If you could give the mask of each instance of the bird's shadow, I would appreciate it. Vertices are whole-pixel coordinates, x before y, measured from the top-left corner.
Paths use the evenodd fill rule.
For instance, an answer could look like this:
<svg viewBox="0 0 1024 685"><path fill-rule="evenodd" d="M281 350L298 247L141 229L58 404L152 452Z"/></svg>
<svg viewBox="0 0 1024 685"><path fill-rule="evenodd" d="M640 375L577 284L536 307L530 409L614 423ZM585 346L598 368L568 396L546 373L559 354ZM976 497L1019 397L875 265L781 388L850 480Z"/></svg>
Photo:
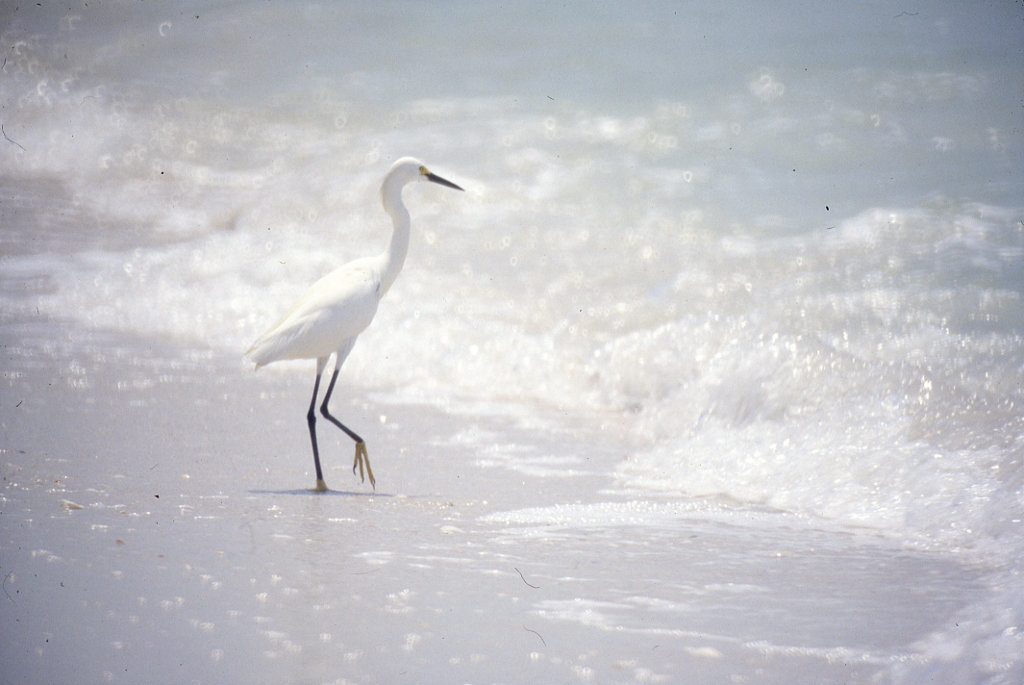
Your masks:
<svg viewBox="0 0 1024 685"><path fill-rule="evenodd" d="M321 491L309 488L307 489L295 489L279 490L259 489L249 490L250 494L267 495L317 496L322 497L332 496L339 497L383 497L387 498L394 497L394 494L371 492L359 492L329 489Z"/></svg>

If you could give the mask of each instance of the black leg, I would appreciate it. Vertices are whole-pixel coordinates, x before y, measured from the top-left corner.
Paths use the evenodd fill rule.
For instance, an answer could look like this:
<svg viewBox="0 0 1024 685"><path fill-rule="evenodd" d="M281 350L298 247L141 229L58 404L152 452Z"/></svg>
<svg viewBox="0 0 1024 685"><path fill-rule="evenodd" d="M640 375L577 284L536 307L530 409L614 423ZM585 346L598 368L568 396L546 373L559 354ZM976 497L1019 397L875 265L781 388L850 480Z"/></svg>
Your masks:
<svg viewBox="0 0 1024 685"><path fill-rule="evenodd" d="M323 416L344 432L357 443L364 442L361 437L343 424L329 413L328 408L328 403L333 392L340 370L336 368L333 373L330 381L323 401L319 410ZM311 414L313 410L312 404L310 410Z"/></svg>
<svg viewBox="0 0 1024 685"><path fill-rule="evenodd" d="M315 407L318 394L321 377L321 373L317 373L310 405L307 415L307 420L312 447L316 473L317 483L317 489L326 490L326 486L324 482L319 457L317 440L315 428L316 419L315 412Z"/></svg>
<svg viewBox="0 0 1024 685"><path fill-rule="evenodd" d="M320 408L321 414L355 441L356 447L353 469L354 474L358 466L361 479L363 478L364 467L373 488L375 489L375 479L371 469L365 444L362 438L330 414L328 410L328 404L336 383L340 370L337 366L333 373ZM311 414L313 410L312 404L310 410Z"/></svg>

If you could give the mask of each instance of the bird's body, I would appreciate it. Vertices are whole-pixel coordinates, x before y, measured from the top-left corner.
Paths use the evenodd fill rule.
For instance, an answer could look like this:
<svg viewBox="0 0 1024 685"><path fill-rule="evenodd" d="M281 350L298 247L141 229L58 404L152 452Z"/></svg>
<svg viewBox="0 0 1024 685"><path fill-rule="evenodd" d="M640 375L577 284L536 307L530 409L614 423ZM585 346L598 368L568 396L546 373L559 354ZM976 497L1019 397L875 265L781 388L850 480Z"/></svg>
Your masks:
<svg viewBox="0 0 1024 685"><path fill-rule="evenodd" d="M331 354L336 356L335 367L320 410L322 415L341 429L356 442L356 455L353 469L367 470L372 486L375 482L363 440L328 412L328 404L340 369L358 337L372 322L380 300L393 283L402 267L408 250L410 225L410 217L401 199L402 187L413 181L429 181L461 190L458 186L429 172L421 162L411 158L401 158L391 167L381 186L382 204L393 220L393 231L389 248L380 255L353 261L331 272L316 282L296 301L285 315L253 344L247 354L259 367L275 361L289 359L316 359L317 365L313 396L307 416L317 476L317 490L327 490L321 471L315 428L315 407L322 373Z"/></svg>
<svg viewBox="0 0 1024 685"><path fill-rule="evenodd" d="M255 342L247 354L259 367L277 360L318 358L336 352L342 342L355 338L368 327L375 315L381 295L380 257L357 260L347 264L331 272L312 285L292 306L282 319Z"/></svg>

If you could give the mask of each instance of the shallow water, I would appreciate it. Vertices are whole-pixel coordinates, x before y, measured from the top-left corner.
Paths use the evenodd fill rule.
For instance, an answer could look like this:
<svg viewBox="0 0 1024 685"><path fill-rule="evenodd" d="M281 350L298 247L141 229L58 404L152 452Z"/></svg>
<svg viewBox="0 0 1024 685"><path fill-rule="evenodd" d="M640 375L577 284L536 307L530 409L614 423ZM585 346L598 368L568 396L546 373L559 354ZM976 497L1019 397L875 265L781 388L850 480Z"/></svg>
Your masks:
<svg viewBox="0 0 1024 685"><path fill-rule="evenodd" d="M1024 348L1024 205L1019 9L954 5L913 10L877 2L826 11L806 3L693 10L655 3L587 12L522 4L506 8L249 4L91 6L69 12L35 5L3 10L0 312L4 322L3 449L6 611L30 629L0 639L22 682L61 680L89 652L89 672L131 682L115 665L187 658L193 679L393 681L425 673L471 681L739 681L1017 682L1021 676ZM414 233L407 266L345 365L336 408L369 442L380 494L347 479L348 444L331 439L327 481L366 496L310 498L305 414L313 363L279 364L253 375L239 354L308 284L340 262L382 250L389 231L375 189L391 160L411 153L466 189L407 188ZM72 581L67 611L37 613L53 584ZM353 613L360 631L338 632ZM75 632L100 615L103 629ZM170 637L183 647L156 656ZM496 611L507 634L488 629Z"/></svg>
<svg viewBox="0 0 1024 685"><path fill-rule="evenodd" d="M941 554L913 551L872 531L855 532L781 511L738 503L622 491L614 482L619 449L590 439L586 454L566 449L586 436L524 429L500 413L471 421L400 403L345 401L346 414L368 423L383 406L388 413L372 446L381 490L361 487L344 466L349 447L335 439L326 477L338 490L319 497L283 475L309 460L302 447L303 427L279 407L302 399L306 384L238 376L230 359L199 354L187 365L155 346L125 344L113 353L109 336L83 338L74 361L57 349L62 367L79 369L74 380L29 367L10 385L20 420L7 426L8 461L5 471L5 665L15 682L87 680L174 682L417 682L456 679L468 682L671 682L676 680L761 682L865 680L916 657L893 646L909 644L988 594L985 568Z"/></svg>

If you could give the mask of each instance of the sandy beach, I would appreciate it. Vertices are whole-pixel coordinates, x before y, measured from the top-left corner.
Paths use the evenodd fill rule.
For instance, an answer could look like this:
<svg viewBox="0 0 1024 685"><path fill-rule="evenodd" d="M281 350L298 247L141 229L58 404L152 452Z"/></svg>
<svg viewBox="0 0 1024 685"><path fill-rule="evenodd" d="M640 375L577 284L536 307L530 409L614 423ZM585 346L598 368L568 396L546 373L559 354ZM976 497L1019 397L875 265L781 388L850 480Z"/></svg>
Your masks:
<svg viewBox="0 0 1024 685"><path fill-rule="evenodd" d="M491 419L467 421L428 408L391 403L368 394L338 401L337 409L366 431L378 480L376 493L351 474L351 446L339 438L324 439L330 493L315 494L303 415L309 373L253 373L237 358L73 329L55 322L23 321L4 325L3 450L3 657L6 683L422 682L866 682L982 592L978 572L932 554L910 552L875 535L823 530L794 516L711 500L659 499L615 488L611 472L626 458L611 434L603 451L579 452L574 435L520 422L496 409ZM481 455L459 444L464 432L490 434L494 447Z"/></svg>

